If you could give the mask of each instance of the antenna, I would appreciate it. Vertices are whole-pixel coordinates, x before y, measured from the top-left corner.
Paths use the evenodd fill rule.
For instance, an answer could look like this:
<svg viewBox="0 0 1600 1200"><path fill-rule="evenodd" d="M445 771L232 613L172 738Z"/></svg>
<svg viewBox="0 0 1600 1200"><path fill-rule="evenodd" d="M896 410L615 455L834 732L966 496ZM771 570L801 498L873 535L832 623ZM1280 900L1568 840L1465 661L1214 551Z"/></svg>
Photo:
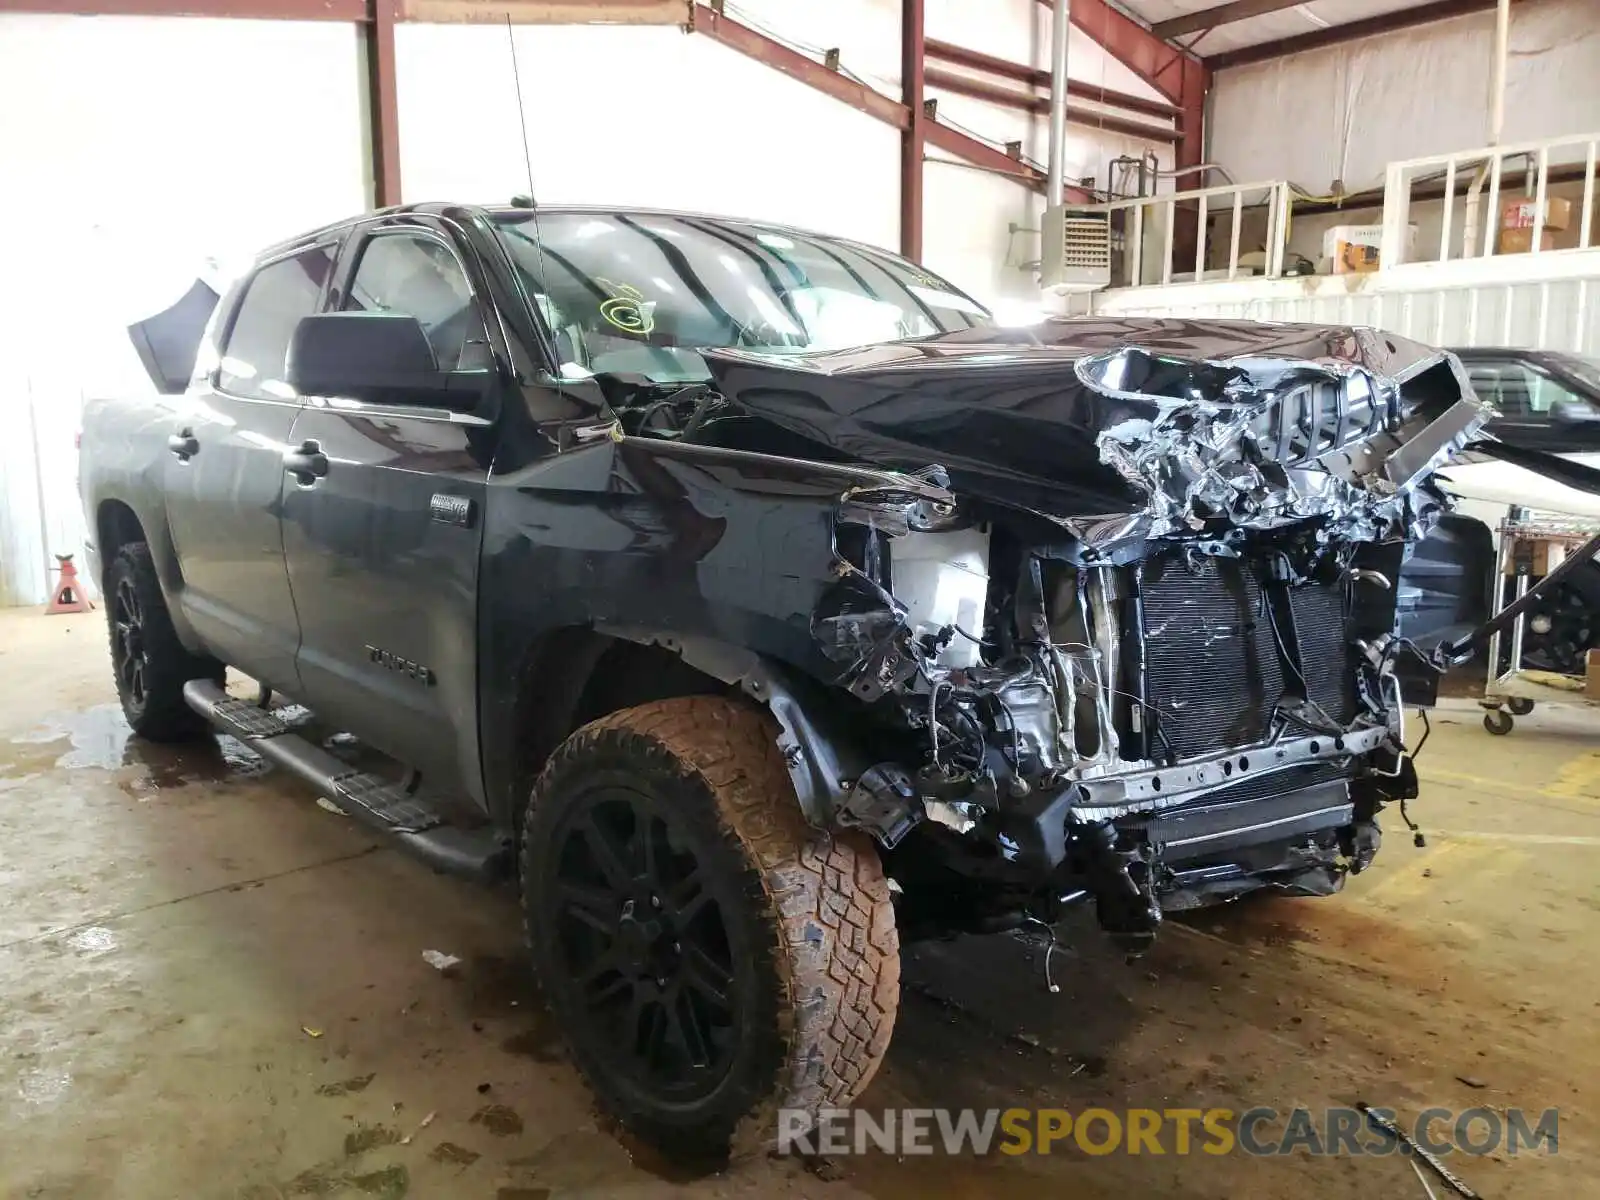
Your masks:
<svg viewBox="0 0 1600 1200"><path fill-rule="evenodd" d="M507 30L516 99L521 131L523 154L529 190L529 204L537 215L537 204L526 113L520 81L519 65L512 16L509 10L506 15ZM536 237L538 231L536 214L535 216Z"/></svg>
<svg viewBox="0 0 1600 1200"><path fill-rule="evenodd" d="M534 241L539 263L540 285L544 288L547 275L544 260L542 235L528 132L527 117L520 80L519 64L512 17L509 10L506 15L509 48L521 133L523 155L529 190L527 199L534 230ZM560 380L562 373L558 343L551 328L549 342L558 393L564 393ZM530 296L536 330L550 326L552 322L548 314L540 309L537 297Z"/></svg>

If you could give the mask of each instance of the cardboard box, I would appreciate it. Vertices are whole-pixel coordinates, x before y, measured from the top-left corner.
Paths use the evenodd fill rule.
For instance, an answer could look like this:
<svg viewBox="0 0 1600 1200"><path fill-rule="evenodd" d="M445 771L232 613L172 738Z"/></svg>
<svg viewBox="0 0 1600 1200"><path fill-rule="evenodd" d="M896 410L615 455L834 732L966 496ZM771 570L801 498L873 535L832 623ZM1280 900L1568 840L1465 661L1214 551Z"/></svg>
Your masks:
<svg viewBox="0 0 1600 1200"><path fill-rule="evenodd" d="M1538 204L1536 200L1522 197L1514 197L1502 201L1500 228L1504 230L1533 230L1538 213ZM1544 230L1562 231L1570 227L1574 206L1570 200L1558 197L1547 197L1545 203Z"/></svg>
<svg viewBox="0 0 1600 1200"><path fill-rule="evenodd" d="M1380 253L1377 246L1360 243L1341 241L1334 243L1334 252L1331 257L1333 273L1337 275L1374 272L1379 269Z"/></svg>
<svg viewBox="0 0 1600 1200"><path fill-rule="evenodd" d="M1585 686L1584 690L1586 695L1591 698L1600 698L1600 650L1588 650L1586 657Z"/></svg>
<svg viewBox="0 0 1600 1200"><path fill-rule="evenodd" d="M1565 560L1569 547L1566 542L1554 539L1519 539L1514 544L1513 552L1505 564L1505 574L1509 576L1527 574L1536 579L1546 576Z"/></svg>
<svg viewBox="0 0 1600 1200"><path fill-rule="evenodd" d="M1498 240L1497 253L1502 255L1528 253L1533 249L1533 228L1505 228L1500 231ZM1540 232L1540 249L1545 251L1555 249L1556 234L1548 229Z"/></svg>
<svg viewBox="0 0 1600 1200"><path fill-rule="evenodd" d="M1338 257L1336 247L1340 243L1376 248L1381 244L1383 226L1379 225L1366 225L1343 224L1332 226L1323 232L1323 257L1333 259Z"/></svg>
<svg viewBox="0 0 1600 1200"><path fill-rule="evenodd" d="M1383 231L1383 225L1335 225L1323 232L1323 258L1330 261L1332 274L1369 273L1380 268L1380 247ZM1416 229L1415 224L1408 226L1405 257L1410 260L1415 243Z"/></svg>

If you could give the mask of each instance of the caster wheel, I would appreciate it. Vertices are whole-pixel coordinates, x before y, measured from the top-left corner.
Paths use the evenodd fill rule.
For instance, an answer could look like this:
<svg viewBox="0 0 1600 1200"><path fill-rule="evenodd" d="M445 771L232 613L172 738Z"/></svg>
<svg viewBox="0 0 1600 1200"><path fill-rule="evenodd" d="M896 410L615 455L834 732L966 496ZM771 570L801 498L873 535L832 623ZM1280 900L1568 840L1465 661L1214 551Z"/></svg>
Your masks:
<svg viewBox="0 0 1600 1200"><path fill-rule="evenodd" d="M1535 701L1525 698L1510 698L1507 703L1507 707L1514 716L1526 716L1533 712L1535 707Z"/></svg>
<svg viewBox="0 0 1600 1200"><path fill-rule="evenodd" d="M1501 710L1496 710L1485 713L1483 720L1484 727L1491 735L1502 736L1510 733L1514 726L1514 720L1511 713Z"/></svg>

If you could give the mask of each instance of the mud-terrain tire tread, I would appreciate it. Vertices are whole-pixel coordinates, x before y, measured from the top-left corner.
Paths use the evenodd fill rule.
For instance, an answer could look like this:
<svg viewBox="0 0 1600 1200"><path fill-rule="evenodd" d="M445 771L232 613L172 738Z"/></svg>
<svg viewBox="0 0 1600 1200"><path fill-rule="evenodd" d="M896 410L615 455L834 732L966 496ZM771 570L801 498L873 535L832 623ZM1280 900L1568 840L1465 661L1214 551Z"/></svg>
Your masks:
<svg viewBox="0 0 1600 1200"><path fill-rule="evenodd" d="M142 635L148 654L145 671L146 698L142 707L135 706L116 680L123 713L134 733L152 742L177 742L195 739L208 731L207 723L183 701L183 687L188 681L201 678L222 681L225 669L222 663L208 656L192 654L183 646L173 626L150 549L143 540L122 544L105 573L102 602L106 610L108 640L114 653L115 594L122 579L131 580L143 613Z"/></svg>
<svg viewBox="0 0 1600 1200"><path fill-rule="evenodd" d="M665 762L704 793L724 836L738 847L756 885L746 893L759 899L761 920L770 932L777 978L778 1070L767 1092L730 1134L735 1152L754 1150L770 1141L778 1108L816 1110L850 1104L871 1082L887 1051L899 1003L899 944L890 892L874 843L860 831L820 831L805 822L777 744L778 726L769 714L747 703L714 696L667 699L610 714L579 729L551 757L533 788L523 829L535 832L539 800L560 784L565 773L604 746ZM604 1094L600 1099L624 1125L636 1128L638 1115ZM531 839L525 837L520 863L524 877L532 868Z"/></svg>

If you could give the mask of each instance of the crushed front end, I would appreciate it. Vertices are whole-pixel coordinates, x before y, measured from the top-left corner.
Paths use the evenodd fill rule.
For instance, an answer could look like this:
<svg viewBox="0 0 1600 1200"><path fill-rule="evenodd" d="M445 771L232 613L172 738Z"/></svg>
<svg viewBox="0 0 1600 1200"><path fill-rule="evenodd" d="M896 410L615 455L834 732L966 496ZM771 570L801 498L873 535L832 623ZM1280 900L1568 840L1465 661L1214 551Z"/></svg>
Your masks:
<svg viewBox="0 0 1600 1200"><path fill-rule="evenodd" d="M810 618L814 641L862 712L876 761L840 795L834 819L870 829L884 846L913 927L985 929L1032 917L1051 920L1062 903L1092 898L1102 926L1130 948L1143 947L1168 913L1270 886L1310 895L1334 892L1378 851L1380 811L1416 796L1402 703L1402 677L1425 657L1407 615L1406 566L1420 543L1452 516L1432 473L1477 434L1484 419L1454 358L1366 330L1160 322L1083 326L1060 322L1049 339L1024 346L953 346L892 361L776 363L729 355L723 389L754 415L860 459L908 470L921 458L920 488L862 487L843 495L834 516L837 577Z"/></svg>

